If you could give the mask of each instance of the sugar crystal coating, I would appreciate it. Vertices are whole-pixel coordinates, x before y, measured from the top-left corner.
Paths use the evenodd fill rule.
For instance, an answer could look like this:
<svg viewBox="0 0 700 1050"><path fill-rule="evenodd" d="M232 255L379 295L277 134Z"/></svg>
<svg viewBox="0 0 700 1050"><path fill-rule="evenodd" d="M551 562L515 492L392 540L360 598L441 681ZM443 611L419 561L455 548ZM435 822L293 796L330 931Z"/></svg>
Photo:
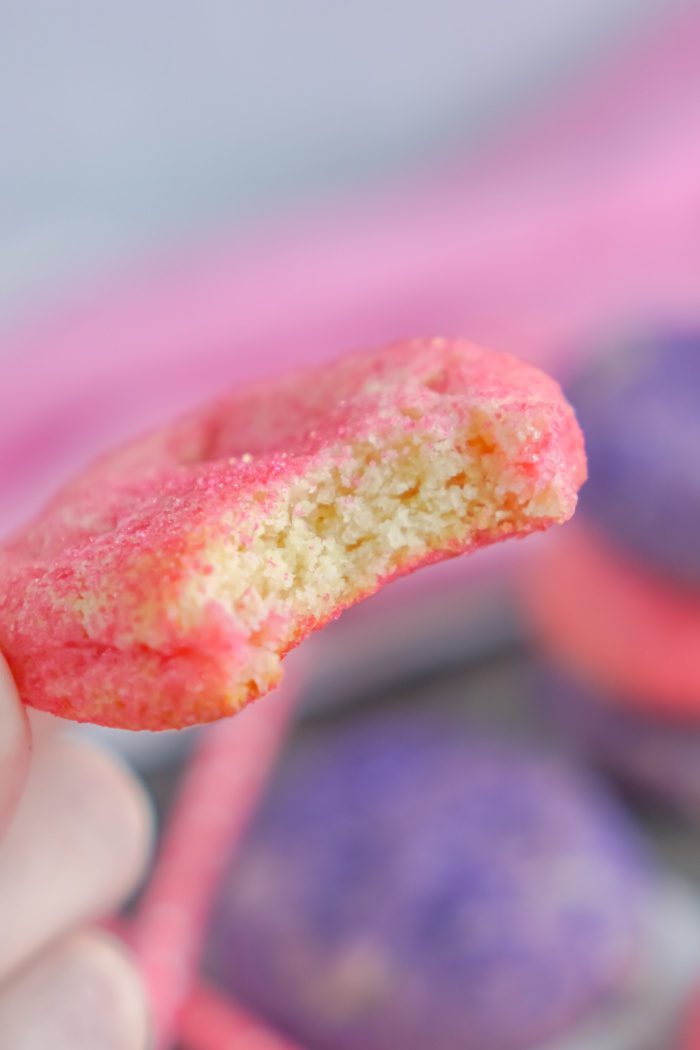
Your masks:
<svg viewBox="0 0 700 1050"><path fill-rule="evenodd" d="M282 657L312 631L389 580L425 564L513 536L524 535L570 517L586 470L580 430L556 383L531 366L462 341L416 340L348 358L239 392L100 460L56 497L44 513L0 550L0 643L27 703L68 718L136 729L185 726L231 713L279 683Z"/></svg>

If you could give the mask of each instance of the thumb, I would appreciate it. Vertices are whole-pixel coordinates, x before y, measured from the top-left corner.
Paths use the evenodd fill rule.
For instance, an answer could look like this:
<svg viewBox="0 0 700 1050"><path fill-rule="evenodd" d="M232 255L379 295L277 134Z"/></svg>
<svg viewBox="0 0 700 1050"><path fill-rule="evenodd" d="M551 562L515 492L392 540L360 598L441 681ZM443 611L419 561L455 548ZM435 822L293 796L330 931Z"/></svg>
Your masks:
<svg viewBox="0 0 700 1050"><path fill-rule="evenodd" d="M0 655L0 835L4 832L21 794L29 762L30 748L30 736L26 715L11 674L5 661Z"/></svg>

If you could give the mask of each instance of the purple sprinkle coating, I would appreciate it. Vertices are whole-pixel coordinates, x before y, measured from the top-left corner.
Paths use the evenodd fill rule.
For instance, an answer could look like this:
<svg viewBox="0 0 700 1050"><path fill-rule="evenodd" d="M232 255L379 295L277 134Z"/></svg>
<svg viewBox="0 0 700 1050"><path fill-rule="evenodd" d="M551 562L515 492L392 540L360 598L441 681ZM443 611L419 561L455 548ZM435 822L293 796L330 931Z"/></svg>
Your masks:
<svg viewBox="0 0 700 1050"><path fill-rule="evenodd" d="M226 881L212 929L210 967L222 985L311 1050L520 1050L559 1032L625 987L641 952L641 914L653 876L631 823L590 776L559 760L496 737L470 735L463 723L401 714L327 729L288 760L261 812L245 849Z"/></svg>
<svg viewBox="0 0 700 1050"><path fill-rule="evenodd" d="M655 332L627 347L608 352L569 392L586 438L590 477L581 494L580 511L592 518L615 541L659 571L688 586L700 588L700 358L700 331L670 330Z"/></svg>

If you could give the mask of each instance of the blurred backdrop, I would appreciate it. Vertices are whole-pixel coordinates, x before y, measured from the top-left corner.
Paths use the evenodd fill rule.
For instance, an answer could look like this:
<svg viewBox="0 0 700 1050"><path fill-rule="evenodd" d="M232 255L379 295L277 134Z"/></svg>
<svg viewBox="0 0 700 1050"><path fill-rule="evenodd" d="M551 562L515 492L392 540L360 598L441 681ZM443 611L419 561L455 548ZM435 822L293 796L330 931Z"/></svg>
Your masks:
<svg viewBox="0 0 700 1050"><path fill-rule="evenodd" d="M3 0L0 42L0 307L5 316L60 287L175 238L244 225L294 206L396 175L463 148L519 116L672 6L659 0L499 0L489 3L442 0L432 4L361 0L347 5L311 0L288 4L126 2L117 4L70 0L60 5Z"/></svg>
<svg viewBox="0 0 700 1050"><path fill-rule="evenodd" d="M241 1002L284 1040L255 1046L343 1050L700 1050L688 1016L700 977L700 205L700 5L664 0L473 0L240 3L0 2L0 531L19 525L68 475L110 444L238 382L364 345L414 334L463 335L543 364L563 381L586 430L592 474L572 529L401 581L328 628L316 642L297 726L243 853L233 856L220 889L203 969L217 1003ZM99 732L146 775L164 819L194 737ZM190 1050L229 1046L206 1033L212 1014L205 1010L182 1036Z"/></svg>

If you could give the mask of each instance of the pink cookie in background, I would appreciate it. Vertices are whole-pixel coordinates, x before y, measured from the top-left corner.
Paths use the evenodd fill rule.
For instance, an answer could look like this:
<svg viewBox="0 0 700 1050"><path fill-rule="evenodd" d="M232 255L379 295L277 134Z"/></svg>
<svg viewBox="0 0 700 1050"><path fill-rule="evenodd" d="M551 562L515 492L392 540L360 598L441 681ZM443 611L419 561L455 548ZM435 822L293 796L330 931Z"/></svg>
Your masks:
<svg viewBox="0 0 700 1050"><path fill-rule="evenodd" d="M671 716L700 716L700 603L695 595L686 593L624 558L591 528L577 524L563 531L528 569L524 589L524 600L536 637L554 661L620 700Z"/></svg>
<svg viewBox="0 0 700 1050"><path fill-rule="evenodd" d="M403 343L250 388L104 458L74 482L33 522L0 550L0 642L26 703L67 718L132 729L174 728L212 720L235 711L280 682L282 657L314 630L391 579L424 565L562 522L572 515L586 468L580 429L557 384L532 366L462 341L435 339Z"/></svg>

